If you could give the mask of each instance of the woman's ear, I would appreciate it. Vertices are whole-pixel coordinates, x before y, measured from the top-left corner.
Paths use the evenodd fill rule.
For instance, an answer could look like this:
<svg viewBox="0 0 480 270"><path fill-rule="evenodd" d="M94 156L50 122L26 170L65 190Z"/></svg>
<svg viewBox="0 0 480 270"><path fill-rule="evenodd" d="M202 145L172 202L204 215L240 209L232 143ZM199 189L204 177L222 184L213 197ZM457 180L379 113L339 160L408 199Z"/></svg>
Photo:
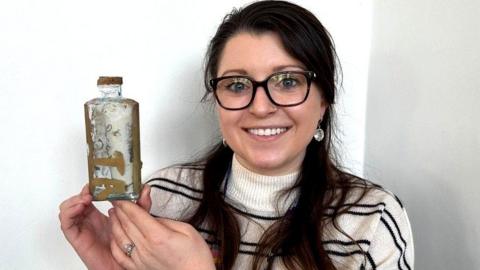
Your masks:
<svg viewBox="0 0 480 270"><path fill-rule="evenodd" d="M326 101L322 99L321 104L321 108L319 118L319 122L321 122L323 120L325 113L327 110L329 106L329 105Z"/></svg>

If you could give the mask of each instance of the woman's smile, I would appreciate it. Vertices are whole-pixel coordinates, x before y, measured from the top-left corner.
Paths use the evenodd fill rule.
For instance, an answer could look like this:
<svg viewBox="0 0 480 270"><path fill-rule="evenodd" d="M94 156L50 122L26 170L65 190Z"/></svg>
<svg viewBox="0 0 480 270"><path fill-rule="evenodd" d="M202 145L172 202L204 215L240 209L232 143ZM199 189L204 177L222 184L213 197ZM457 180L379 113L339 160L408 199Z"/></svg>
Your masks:
<svg viewBox="0 0 480 270"><path fill-rule="evenodd" d="M251 134L262 137L271 137L279 135L287 131L287 128L285 127L270 127L266 128L248 128L247 131Z"/></svg>

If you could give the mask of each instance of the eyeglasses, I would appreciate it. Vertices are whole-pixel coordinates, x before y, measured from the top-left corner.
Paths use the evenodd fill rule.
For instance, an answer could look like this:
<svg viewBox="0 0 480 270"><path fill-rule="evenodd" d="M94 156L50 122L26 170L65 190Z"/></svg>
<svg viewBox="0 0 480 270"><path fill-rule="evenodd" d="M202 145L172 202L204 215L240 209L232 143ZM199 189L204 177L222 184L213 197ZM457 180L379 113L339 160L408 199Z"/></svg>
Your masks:
<svg viewBox="0 0 480 270"><path fill-rule="evenodd" d="M264 80L259 82L254 80L248 76L238 75L215 78L210 80L210 85L212 88L216 99L220 106L228 110L239 110L247 108L253 102L258 87L263 86L267 96L272 103L276 105L285 107L296 106L304 102L308 96L312 80L316 78L316 74L311 71L283 71L281 72L273 73Z"/></svg>

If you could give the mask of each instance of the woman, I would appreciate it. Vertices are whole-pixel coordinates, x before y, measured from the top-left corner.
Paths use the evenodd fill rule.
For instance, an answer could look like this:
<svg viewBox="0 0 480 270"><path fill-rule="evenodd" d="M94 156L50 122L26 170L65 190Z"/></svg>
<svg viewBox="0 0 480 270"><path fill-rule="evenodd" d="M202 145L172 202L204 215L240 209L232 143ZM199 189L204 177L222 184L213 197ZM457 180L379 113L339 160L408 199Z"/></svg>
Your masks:
<svg viewBox="0 0 480 270"><path fill-rule="evenodd" d="M261 1L227 15L209 45L205 67L206 97L215 97L223 141L213 148L206 157L196 162L159 170L147 183L137 204L117 200L106 218L93 207L87 189L61 204L60 218L63 232L89 269L376 269L413 269L413 245L409 222L403 207L394 195L371 183L340 170L334 161L331 145L333 108L335 97L336 56L329 34L310 12L296 5L281 1Z"/></svg>

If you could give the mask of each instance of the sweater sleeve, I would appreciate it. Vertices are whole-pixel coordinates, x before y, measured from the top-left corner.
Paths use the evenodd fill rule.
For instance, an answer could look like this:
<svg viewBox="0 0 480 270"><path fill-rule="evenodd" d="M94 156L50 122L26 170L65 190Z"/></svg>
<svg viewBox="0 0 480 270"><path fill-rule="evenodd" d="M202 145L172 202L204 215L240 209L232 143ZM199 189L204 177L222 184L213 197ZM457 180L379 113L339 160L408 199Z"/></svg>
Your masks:
<svg viewBox="0 0 480 270"><path fill-rule="evenodd" d="M162 217L177 220L185 220L193 214L202 196L201 171L194 168L177 166L173 166L158 171L153 174L146 183L151 186L150 196L152 201L152 205L150 210L150 214L156 217Z"/></svg>
<svg viewBox="0 0 480 270"><path fill-rule="evenodd" d="M392 194L388 194L384 199L385 207L381 214L376 227L372 235L371 242L367 254L371 256L370 265L367 265L366 269L388 270L410 270L414 269L414 247L410 223L405 209L399 199Z"/></svg>

